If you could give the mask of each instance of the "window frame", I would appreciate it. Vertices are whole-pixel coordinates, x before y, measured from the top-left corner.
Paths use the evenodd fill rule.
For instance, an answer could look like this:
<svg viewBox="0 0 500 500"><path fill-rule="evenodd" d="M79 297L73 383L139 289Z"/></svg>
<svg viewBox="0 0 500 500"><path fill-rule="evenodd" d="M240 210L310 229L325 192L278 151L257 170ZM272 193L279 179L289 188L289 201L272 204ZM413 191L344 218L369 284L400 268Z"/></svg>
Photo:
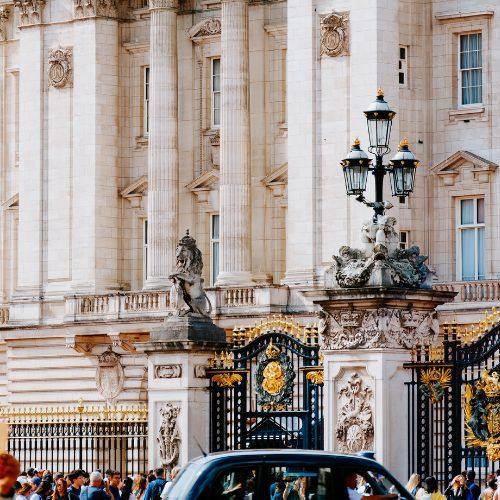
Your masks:
<svg viewBox="0 0 500 500"><path fill-rule="evenodd" d="M143 273L142 271L143 280L144 285L147 281L147 275L148 253L148 239L149 235L148 226L148 219L144 217L142 224L142 240L141 238L142 246L142 261Z"/></svg>
<svg viewBox="0 0 500 500"><path fill-rule="evenodd" d="M409 49L409 45L399 45L398 50L399 48L398 65L398 83L400 88L409 88L408 81L408 67ZM399 81L399 77L402 73L404 76L404 82L402 83ZM405 53L405 57L403 60L401 57L401 49L404 49Z"/></svg>
<svg viewBox="0 0 500 500"><path fill-rule="evenodd" d="M410 231L406 230L400 230L399 233L399 238L398 247L403 250L408 249L410 245L409 246ZM405 235L405 240L407 241L402 241L402 235Z"/></svg>
<svg viewBox="0 0 500 500"><path fill-rule="evenodd" d="M210 127L215 130L220 128L221 124L221 113L219 119L219 123L215 123L215 96L217 93L220 97L220 108L218 108L220 113L222 108L221 95L221 56L210 57ZM217 91L214 90L214 65L215 61L219 61L219 72L218 76L219 80L219 90Z"/></svg>
<svg viewBox="0 0 500 500"><path fill-rule="evenodd" d="M214 286L217 280L218 276L220 272L220 213L210 213L210 231L209 235L210 245L210 286ZM214 238L214 232L213 234L214 224L214 217L218 217L219 231L218 238ZM217 275L214 274L215 268L215 257L214 246L216 243L218 246L218 257L219 261L217 264Z"/></svg>
<svg viewBox="0 0 500 500"><path fill-rule="evenodd" d="M150 113L150 77L151 77L149 64L142 67L142 133L143 137L149 137Z"/></svg>
<svg viewBox="0 0 500 500"><path fill-rule="evenodd" d="M457 281L480 281L486 279L486 206L486 200L484 196L476 195L478 196L464 196L456 198L456 271ZM470 230L474 228L474 278L464 280L462 271L462 234L464 230ZM461 209L463 200L474 200L474 222L471 224L461 224ZM480 228L484 229L483 262L484 276L479 277L479 253L478 248L479 244L478 231ZM480 223L477 222L477 200L482 199L484 204L484 222Z"/></svg>
<svg viewBox="0 0 500 500"><path fill-rule="evenodd" d="M457 33L457 63L458 83L457 94L458 108L463 109L480 107L484 105L484 94L485 82L484 78L485 72L484 55L483 30L473 30L461 33ZM481 58L481 67L480 65L481 73L481 101L472 103L464 104L463 99L462 84L464 71L470 71L474 69L480 69L478 68L473 68L461 69L461 43L462 37L468 37L477 34L481 34L481 48L480 52Z"/></svg>

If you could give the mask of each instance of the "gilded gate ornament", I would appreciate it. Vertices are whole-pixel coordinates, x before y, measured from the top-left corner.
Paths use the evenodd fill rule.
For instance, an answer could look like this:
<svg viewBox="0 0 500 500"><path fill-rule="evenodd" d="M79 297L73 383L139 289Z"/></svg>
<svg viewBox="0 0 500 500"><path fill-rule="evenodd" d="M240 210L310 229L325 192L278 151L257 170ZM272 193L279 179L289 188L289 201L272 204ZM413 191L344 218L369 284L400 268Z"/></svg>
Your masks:
<svg viewBox="0 0 500 500"><path fill-rule="evenodd" d="M451 369L439 368L430 368L421 372L421 383L422 381L421 391L424 395L426 397L430 399L432 403L437 403L443 399L445 393L445 389L450 386L451 378Z"/></svg>
<svg viewBox="0 0 500 500"><path fill-rule="evenodd" d="M494 462L500 460L500 364L490 370L483 370L481 377L476 383L465 385L465 407L464 411L465 419L465 426L468 433L466 437L466 443L471 446L485 448L488 459Z"/></svg>
<svg viewBox="0 0 500 500"><path fill-rule="evenodd" d="M289 357L285 354L276 346L271 341L263 354L259 360L256 373L256 386L257 402L265 411L270 410L281 411L286 409L286 406L292 403L293 390L295 374L292 363Z"/></svg>

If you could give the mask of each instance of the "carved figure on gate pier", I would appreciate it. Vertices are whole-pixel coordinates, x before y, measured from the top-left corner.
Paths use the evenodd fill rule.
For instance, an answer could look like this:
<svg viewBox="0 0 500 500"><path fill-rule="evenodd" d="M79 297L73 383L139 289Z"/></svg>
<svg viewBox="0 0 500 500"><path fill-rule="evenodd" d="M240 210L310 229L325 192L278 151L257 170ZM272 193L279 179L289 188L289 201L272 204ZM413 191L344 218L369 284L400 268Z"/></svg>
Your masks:
<svg viewBox="0 0 500 500"><path fill-rule="evenodd" d="M169 276L173 283L171 291L171 302L180 316L188 314L196 314L208 317L211 312L211 304L204 290L202 274L203 265L202 258L202 253L196 245L196 240L189 235L189 230L187 230L186 235L181 238L177 246L176 253L177 268L175 273Z"/></svg>
<svg viewBox="0 0 500 500"><path fill-rule="evenodd" d="M180 406L169 403L165 403L160 409L160 414L162 418L158 436L159 450L161 460L164 467L172 468L178 464L180 452L180 433L177 421L180 411Z"/></svg>

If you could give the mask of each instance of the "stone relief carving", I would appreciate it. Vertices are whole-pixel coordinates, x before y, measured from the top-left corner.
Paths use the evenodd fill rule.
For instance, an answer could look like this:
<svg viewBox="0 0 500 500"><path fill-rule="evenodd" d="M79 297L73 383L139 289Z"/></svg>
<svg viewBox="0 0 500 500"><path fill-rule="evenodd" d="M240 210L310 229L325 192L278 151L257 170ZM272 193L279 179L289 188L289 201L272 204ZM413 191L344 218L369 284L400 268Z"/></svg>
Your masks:
<svg viewBox="0 0 500 500"><path fill-rule="evenodd" d="M386 308L378 308L359 311L352 311L348 310L336 312L332 314L323 313L319 325L320 343L323 349L329 350L367 348L403 348L410 349L418 343L433 343L437 338L439 331L439 324L435 311L398 310Z"/></svg>
<svg viewBox="0 0 500 500"><path fill-rule="evenodd" d="M19 9L20 15L20 24L21 26L40 23L42 19L42 11L45 4L45 0L14 0L14 6Z"/></svg>
<svg viewBox="0 0 500 500"><path fill-rule="evenodd" d="M74 18L77 19L96 16L109 17L117 17L117 0L73 0L74 6Z"/></svg>
<svg viewBox="0 0 500 500"><path fill-rule="evenodd" d="M330 288L355 288L367 286L378 286L412 288L431 288L432 276L433 274L425 264L428 256L420 255L420 247L414 246L407 249L399 249L398 244L398 236L395 230L396 221L395 217L379 216L376 222L370 221L364 224L362 228L362 249L356 249L346 246L342 246L339 251L339 256L333 256L333 264L325 273L325 287Z"/></svg>
<svg viewBox="0 0 500 500"><path fill-rule="evenodd" d="M169 9L174 9L178 8L178 0L149 0L149 8L152 9L162 9L160 8Z"/></svg>
<svg viewBox="0 0 500 500"><path fill-rule="evenodd" d="M3 6L0 6L0 42L6 41L7 37L7 21L9 17L10 11L9 7L5 5L1 5Z"/></svg>
<svg viewBox="0 0 500 500"><path fill-rule="evenodd" d="M364 382L358 373L353 373L343 386L339 390L337 394L338 398L339 406L336 429L336 435L338 447L338 451L346 453L356 453L363 450L369 450L373 448L374 429L373 420L373 412L371 402L373 395L372 389Z"/></svg>
<svg viewBox="0 0 500 500"><path fill-rule="evenodd" d="M170 364L166 365L155 365L155 378L180 378L182 373L182 365L178 364Z"/></svg>
<svg viewBox="0 0 500 500"><path fill-rule="evenodd" d="M208 365L200 364L195 364L194 367L194 374L196 378L206 378L207 376L206 371L209 367Z"/></svg>
<svg viewBox="0 0 500 500"><path fill-rule="evenodd" d="M204 290L203 284L204 280L201 276L203 267L202 254L196 245L196 240L189 235L189 230L187 230L186 235L182 237L177 246L176 253L177 268L175 273L169 276L173 283L171 291L171 304L180 316L191 314L209 317L211 310L211 304Z"/></svg>
<svg viewBox="0 0 500 500"><path fill-rule="evenodd" d="M53 49L49 51L48 61L49 65L48 74L49 87L62 88L72 84L72 54L73 56L72 48L60 48Z"/></svg>
<svg viewBox="0 0 500 500"><path fill-rule="evenodd" d="M168 403L164 403L160 409L160 414L162 419L157 439L159 444L159 449L161 464L165 467L172 468L178 464L180 451L180 433L177 420L180 412L180 406L169 402Z"/></svg>
<svg viewBox="0 0 500 500"><path fill-rule="evenodd" d="M321 51L321 55L325 55L331 57L335 57L349 53L349 13L337 13L333 13L325 16L321 19L321 37L320 41Z"/></svg>
<svg viewBox="0 0 500 500"><path fill-rule="evenodd" d="M211 153L211 161L213 166L215 167L219 167L220 165L220 132L218 131L217 130L216 134L210 137Z"/></svg>
<svg viewBox="0 0 500 500"><path fill-rule="evenodd" d="M98 365L96 373L96 385L99 393L109 404L122 392L124 381L124 372L120 361L120 357L117 353L113 352L110 346L105 352L98 356Z"/></svg>
<svg viewBox="0 0 500 500"><path fill-rule="evenodd" d="M221 34L221 19L212 17L202 21L191 28L189 32L191 39L199 37L216 36Z"/></svg>

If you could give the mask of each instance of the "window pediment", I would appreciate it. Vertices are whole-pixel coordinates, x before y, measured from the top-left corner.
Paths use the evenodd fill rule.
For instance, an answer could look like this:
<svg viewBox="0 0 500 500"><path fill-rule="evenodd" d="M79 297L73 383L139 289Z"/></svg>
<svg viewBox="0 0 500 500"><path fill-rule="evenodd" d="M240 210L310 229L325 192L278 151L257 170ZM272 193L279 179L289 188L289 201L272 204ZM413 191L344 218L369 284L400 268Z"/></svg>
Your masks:
<svg viewBox="0 0 500 500"><path fill-rule="evenodd" d="M143 175L130 184L120 192L121 196L129 201L132 208L140 208L143 196L146 194L148 186L147 176Z"/></svg>
<svg viewBox="0 0 500 500"><path fill-rule="evenodd" d="M202 174L185 186L197 197L198 202L203 205L206 211L213 211L218 210L219 204L219 185L220 173L216 167Z"/></svg>
<svg viewBox="0 0 500 500"><path fill-rule="evenodd" d="M431 171L442 180L443 185L448 186L453 186L459 180L476 181L480 183L488 183L492 174L497 170L498 164L468 151L458 151L446 159L431 168Z"/></svg>
<svg viewBox="0 0 500 500"><path fill-rule="evenodd" d="M220 37L221 33L221 22L220 18L211 17L201 21L190 28L188 33L190 37L193 42L203 42L205 39L218 36Z"/></svg>

